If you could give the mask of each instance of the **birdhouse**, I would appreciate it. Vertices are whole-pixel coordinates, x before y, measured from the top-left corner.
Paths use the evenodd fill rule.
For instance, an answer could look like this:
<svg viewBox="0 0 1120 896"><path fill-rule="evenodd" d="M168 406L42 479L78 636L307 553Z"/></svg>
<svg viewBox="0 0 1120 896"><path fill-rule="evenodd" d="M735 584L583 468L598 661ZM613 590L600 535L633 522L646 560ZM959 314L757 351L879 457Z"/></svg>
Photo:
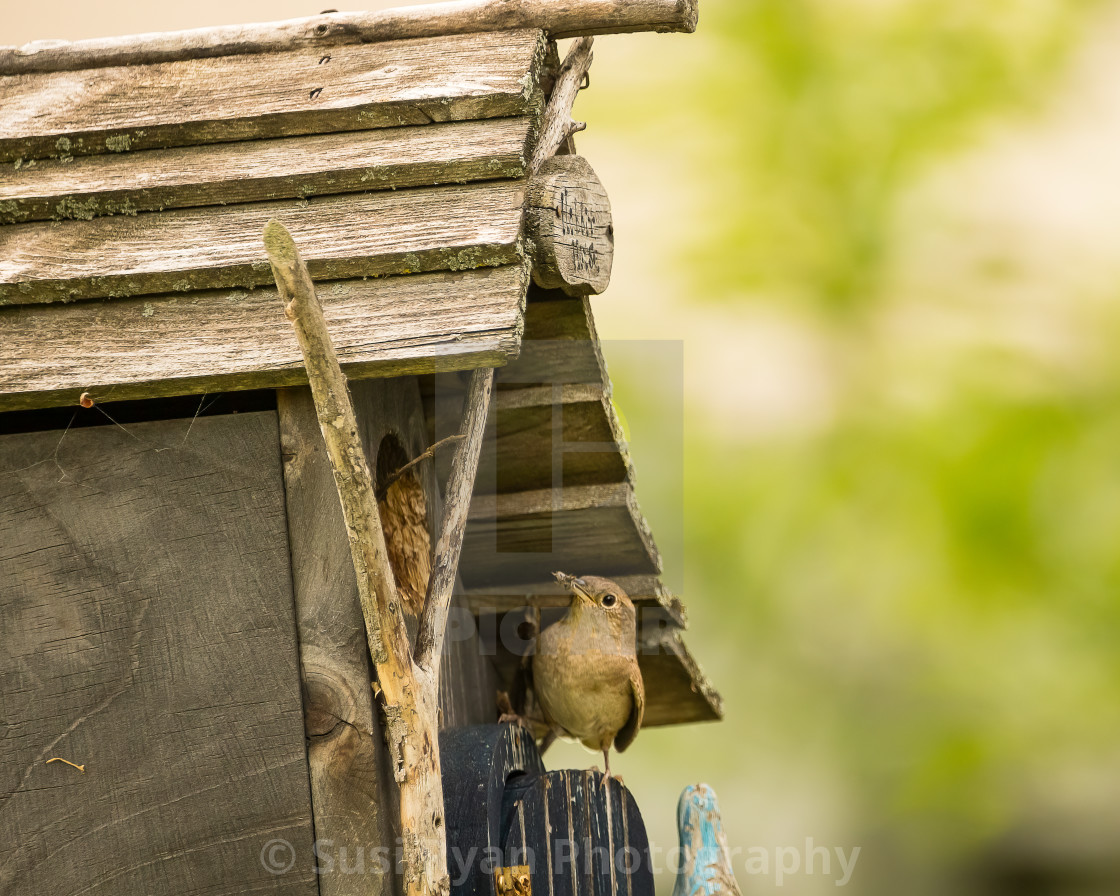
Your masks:
<svg viewBox="0 0 1120 896"><path fill-rule="evenodd" d="M562 61L555 40L617 31L692 31L697 11L687 0L584 0L566 4L473 0L378 13L333 13L268 25L0 49L0 597L0 680L6 741L0 765L0 893L395 893L398 883L394 777L348 535L299 346L279 298L261 234L272 219L286 227L305 260L352 397L403 617L414 637L425 599L471 371L497 369L463 540L438 687L449 847L525 848L562 830L555 795L577 793L580 817L612 812L604 842L641 849L640 815L622 785L585 788L580 773L547 772L526 732L498 723L497 693L510 690L535 627L568 603L552 570L612 577L634 598L647 727L717 719L721 703L681 640L685 611L662 583L660 557L635 495L633 472L595 330L590 299L608 286L615 233L605 187L575 147L569 110L591 58L583 40ZM549 872L579 880L572 893L621 891L618 877L536 870L524 880L504 858L486 875L451 883L488 896L546 888Z"/></svg>

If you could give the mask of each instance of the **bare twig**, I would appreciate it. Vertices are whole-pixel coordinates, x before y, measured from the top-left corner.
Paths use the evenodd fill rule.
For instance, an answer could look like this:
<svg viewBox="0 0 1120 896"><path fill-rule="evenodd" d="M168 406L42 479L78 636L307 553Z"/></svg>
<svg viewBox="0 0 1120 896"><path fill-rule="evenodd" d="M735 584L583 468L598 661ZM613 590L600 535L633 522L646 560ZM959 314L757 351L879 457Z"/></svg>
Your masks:
<svg viewBox="0 0 1120 896"><path fill-rule="evenodd" d="M460 433L447 437L436 442L423 452L397 469L378 487L376 495L378 501L383 500L390 487L421 462L434 457L437 450L445 445L462 440L464 436Z"/></svg>
<svg viewBox="0 0 1120 896"><path fill-rule="evenodd" d="M581 37L573 43L566 56L557 75L544 115L540 136L529 165L530 173L535 173L573 133L584 129L587 125L571 122L571 109L593 59L592 49L593 37Z"/></svg>
<svg viewBox="0 0 1120 896"><path fill-rule="evenodd" d="M493 367L474 370L468 389L463 414L463 441L457 450L448 482L446 498L425 605L416 641L416 664L422 668L437 671L444 638L449 607L453 590L486 423L494 375Z"/></svg>

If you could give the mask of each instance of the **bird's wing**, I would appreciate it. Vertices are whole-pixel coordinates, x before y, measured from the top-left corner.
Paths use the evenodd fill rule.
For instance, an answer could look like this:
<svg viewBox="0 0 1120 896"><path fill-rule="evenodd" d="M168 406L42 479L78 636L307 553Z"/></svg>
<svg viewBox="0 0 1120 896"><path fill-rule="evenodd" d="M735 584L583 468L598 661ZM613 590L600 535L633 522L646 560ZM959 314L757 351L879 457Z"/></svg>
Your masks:
<svg viewBox="0 0 1120 896"><path fill-rule="evenodd" d="M615 748L620 752L625 750L635 738L641 725L644 713L644 686L640 671L636 662L630 674L630 685L633 701L632 710L627 721L617 734L614 741Z"/></svg>

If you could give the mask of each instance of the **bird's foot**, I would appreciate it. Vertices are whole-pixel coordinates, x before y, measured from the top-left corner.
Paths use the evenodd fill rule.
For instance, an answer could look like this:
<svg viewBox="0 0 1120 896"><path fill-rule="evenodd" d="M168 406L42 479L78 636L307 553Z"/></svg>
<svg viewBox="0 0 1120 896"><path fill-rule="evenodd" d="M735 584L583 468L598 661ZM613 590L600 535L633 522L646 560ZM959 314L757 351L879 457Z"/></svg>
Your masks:
<svg viewBox="0 0 1120 896"><path fill-rule="evenodd" d="M507 693L503 691L498 691L497 696L497 707L500 714L498 719L499 723L514 723L519 725L524 728L532 734L533 732L533 727L529 718L515 711Z"/></svg>
<svg viewBox="0 0 1120 896"><path fill-rule="evenodd" d="M499 718L499 723L512 723L517 724L531 732L532 727L529 721L526 717L516 714L507 714L503 713Z"/></svg>
<svg viewBox="0 0 1120 896"><path fill-rule="evenodd" d="M600 787L605 788L608 781L612 779L617 780L620 784L624 783L622 777L617 775L612 775L609 763L609 750L603 750L606 771L603 774L600 781ZM597 765L594 770L598 771Z"/></svg>
<svg viewBox="0 0 1120 896"><path fill-rule="evenodd" d="M613 774L608 770L607 772L600 772L600 778L599 785L600 789L605 789L610 781L616 781L620 784L624 785L624 781L621 775ZM597 765L592 770L599 772Z"/></svg>

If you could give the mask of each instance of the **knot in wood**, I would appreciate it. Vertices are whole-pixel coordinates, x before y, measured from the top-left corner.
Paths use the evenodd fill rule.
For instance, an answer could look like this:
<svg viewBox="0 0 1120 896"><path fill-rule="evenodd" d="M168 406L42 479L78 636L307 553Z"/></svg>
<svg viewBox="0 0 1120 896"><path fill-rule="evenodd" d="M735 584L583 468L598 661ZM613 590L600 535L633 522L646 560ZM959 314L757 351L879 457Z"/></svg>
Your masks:
<svg viewBox="0 0 1120 896"><path fill-rule="evenodd" d="M305 663L303 674L305 728L308 736L326 736L336 729L340 722L352 723L356 716L357 706L356 697L345 680L338 675L335 669L326 663L321 665L313 660Z"/></svg>

